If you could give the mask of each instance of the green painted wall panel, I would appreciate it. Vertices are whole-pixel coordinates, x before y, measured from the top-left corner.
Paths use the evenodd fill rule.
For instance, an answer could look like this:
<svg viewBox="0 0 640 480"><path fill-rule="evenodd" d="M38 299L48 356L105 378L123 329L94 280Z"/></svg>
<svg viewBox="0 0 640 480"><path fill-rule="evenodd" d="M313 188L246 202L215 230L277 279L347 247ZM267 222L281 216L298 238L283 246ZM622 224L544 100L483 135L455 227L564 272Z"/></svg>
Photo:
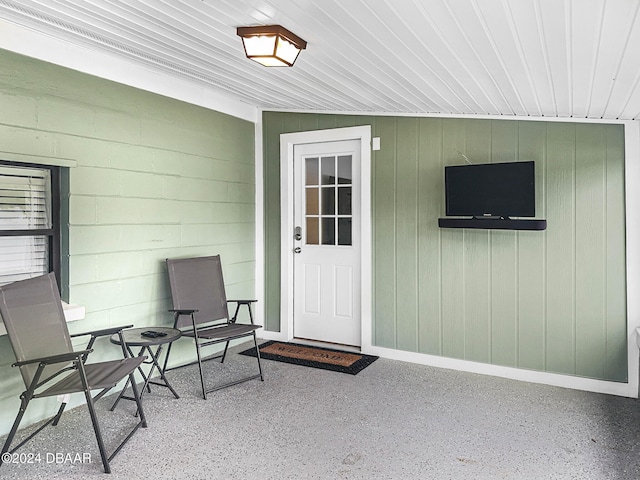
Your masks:
<svg viewBox="0 0 640 480"><path fill-rule="evenodd" d="M469 230L464 233L464 281L461 287L464 300L464 344L465 358L470 360L488 363L491 361L491 314L490 295L491 281L490 249L490 235L488 231L476 230Z"/></svg>
<svg viewBox="0 0 640 480"><path fill-rule="evenodd" d="M442 288L441 298L442 318L442 355L454 358L464 358L465 352L464 283L465 266L464 262L465 246L464 238L465 230L443 229L441 238L442 242L440 251L442 266L442 274L441 278ZM443 123L443 157L444 165L456 165L465 162L459 152L465 154L466 146L466 121L459 122L451 119L445 119ZM444 194L443 183L438 188L442 197Z"/></svg>
<svg viewBox="0 0 640 480"><path fill-rule="evenodd" d="M0 125L0 151L5 152L18 152L24 154L36 156L52 156L55 152L56 140L56 136L48 132L42 132L35 138L32 130L25 128L17 128L10 126Z"/></svg>
<svg viewBox="0 0 640 480"><path fill-rule="evenodd" d="M35 98L4 92L0 94L0 104L4 107L0 113L0 123L23 127L32 128L36 127L38 118L37 111L37 101Z"/></svg>
<svg viewBox="0 0 640 480"><path fill-rule="evenodd" d="M576 168L575 179L576 191L575 216L576 220L575 241L576 293L576 374L584 376L603 377L605 364L601 361L605 355L606 333L606 278L604 274L606 257L605 244L606 233L605 200L606 149L597 148L601 145L606 145L606 130L594 125L577 125L576 130Z"/></svg>
<svg viewBox="0 0 640 480"><path fill-rule="evenodd" d="M436 355L442 355L442 344L441 279L442 273L440 252L441 238L441 231L433 219L444 215L441 186L443 176L442 151L442 140L443 125L440 119L422 118L419 124L419 145L418 158L419 162L418 181L418 263L417 279L419 292L418 299L418 351Z"/></svg>
<svg viewBox="0 0 640 480"><path fill-rule="evenodd" d="M395 202L396 214L395 234L396 238L396 250L404 253L396 257L395 285L396 291L396 316L397 320L396 333L396 348L403 350L414 351L418 348L418 283L418 225L417 221L418 215L418 132L419 120L414 118L401 118L397 120L396 177L395 189L397 193Z"/></svg>
<svg viewBox="0 0 640 480"><path fill-rule="evenodd" d="M40 97L38 101L37 123L36 128L40 130L54 132L62 132L82 136L92 136L97 127L96 122L95 110L89 106L79 103L72 103L67 100L54 97ZM65 111L66 114L62 116L55 112ZM107 129L113 129L114 126L109 125Z"/></svg>
<svg viewBox="0 0 640 480"><path fill-rule="evenodd" d="M376 313L373 333L374 343L396 346L396 334L397 282L394 280L396 276L396 238L395 234L396 222L396 152L397 120L393 118L381 118L376 123L376 135L385 139L380 150L376 152L373 161L374 178L372 206L377 220L372 226L374 239L373 244L374 286L373 309Z"/></svg>
<svg viewBox="0 0 640 480"><path fill-rule="evenodd" d="M300 129L300 116L284 116L282 120L285 133L286 132L294 132Z"/></svg>
<svg viewBox="0 0 640 480"><path fill-rule="evenodd" d="M265 158L265 229L269 238L265 249L269 283L266 293L267 310L275 317L279 312L279 133L364 124L372 125L372 136L381 138L381 150L372 152L373 306L373 343L378 346L507 366L618 381L626 381L626 338L624 176L623 126L530 121L391 117L363 117L265 112L263 116ZM444 166L465 164L465 156L474 163L532 160L536 162L536 217L548 219L549 228L542 232L439 229L436 220L444 214Z"/></svg>
<svg viewBox="0 0 640 480"><path fill-rule="evenodd" d="M489 231L477 230L469 230L464 232L464 279L461 288L463 292L464 322L464 358L469 360L490 363L492 358L491 354L492 336L491 313L491 235ZM488 121L464 121L465 139L464 152L474 152L469 160L475 163L485 163L491 161L492 143L492 123ZM460 157L451 164L462 164L468 162L456 152Z"/></svg>
<svg viewBox="0 0 640 480"><path fill-rule="evenodd" d="M443 230L441 238L442 242L440 252L442 265L441 286L442 332L442 356L464 359L465 355L465 339L464 296L463 285L465 269L464 260L464 230Z"/></svg>
<svg viewBox="0 0 640 480"><path fill-rule="evenodd" d="M575 125L564 123L547 124L546 215L548 226L546 233L547 244L546 257L546 286L545 305L547 310L546 347L546 370L553 372L575 374L575 300L576 292L575 269Z"/></svg>
<svg viewBox="0 0 640 480"><path fill-rule="evenodd" d="M492 362L499 365L513 366L517 365L518 345L517 341L518 333L517 304L517 238L518 232L497 230L490 233L491 274L490 280L491 286L491 354ZM518 148L518 132L519 122L503 121L492 121L491 128L491 162L498 162L515 161L519 159Z"/></svg>
<svg viewBox="0 0 640 480"><path fill-rule="evenodd" d="M626 347L627 341L627 331L620 328L619 319L626 317L626 284L625 279L626 271L625 256L620 254L620 246L625 244L626 229L625 224L625 211L619 207L625 203L624 163L616 160L624 156L624 137L622 129L611 126L606 128L607 133L606 188L606 228L605 232L606 254L605 263L607 283L606 284L606 363L604 373L605 378L612 378L619 381L627 381L626 373L627 355Z"/></svg>
<svg viewBox="0 0 640 480"><path fill-rule="evenodd" d="M108 167L110 163L110 158L113 145L108 142L94 140L96 139L72 136L59 133L55 139L55 148L56 154L62 158L77 159L82 159L82 167Z"/></svg>
<svg viewBox="0 0 640 480"><path fill-rule="evenodd" d="M496 230L490 233L491 269L490 277L491 293L491 355L492 363L508 366L517 366L517 328L518 324L517 313L517 287L516 283L517 269L516 232Z"/></svg>
<svg viewBox="0 0 640 480"><path fill-rule="evenodd" d="M72 332L123 324L147 326L172 324L164 260L169 257L221 254L229 296L254 297L255 245L255 124L246 121L0 50L0 152L75 160L77 166L63 174L68 184L68 238L63 238L64 254L69 266L64 287L71 302L84 305L88 313L84 320L68 324ZM20 391L19 371L4 368L0 383L0 436L7 432L11 421L4 412L14 416ZM195 354L191 343L176 342L174 364L193 360ZM94 361L120 353L107 341L97 345ZM6 337L0 337L0 364L11 363ZM49 413L45 408L28 413L27 423L38 420Z"/></svg>
<svg viewBox="0 0 640 480"><path fill-rule="evenodd" d="M318 129L323 129L338 128L338 124L337 120L336 115L322 115L318 117Z"/></svg>
<svg viewBox="0 0 640 480"><path fill-rule="evenodd" d="M545 338L546 332L545 311L545 263L539 260L545 258L546 236L535 232L523 232L518 233L518 276L517 281L519 286L517 303L518 307L518 365L524 368L535 370L545 370ZM546 212L545 200L546 124L542 122L520 122L518 133L518 141L519 157L523 160L532 160L536 162L535 180L536 192L536 212Z"/></svg>
<svg viewBox="0 0 640 480"><path fill-rule="evenodd" d="M299 126L298 124L299 131L304 131L319 130L319 118L317 115L309 114L300 114L299 117Z"/></svg>
<svg viewBox="0 0 640 480"><path fill-rule="evenodd" d="M285 114L273 113L267 116L263 116L264 133L263 137L264 145L264 156L271 159L271 168L265 169L263 174L264 196L264 217L269 219L265 224L264 236L265 248L265 258L270 259L265 265L265 298L269 299L264 306L265 318L265 328L272 331L280 331L280 142L279 135L284 132L283 118Z"/></svg>

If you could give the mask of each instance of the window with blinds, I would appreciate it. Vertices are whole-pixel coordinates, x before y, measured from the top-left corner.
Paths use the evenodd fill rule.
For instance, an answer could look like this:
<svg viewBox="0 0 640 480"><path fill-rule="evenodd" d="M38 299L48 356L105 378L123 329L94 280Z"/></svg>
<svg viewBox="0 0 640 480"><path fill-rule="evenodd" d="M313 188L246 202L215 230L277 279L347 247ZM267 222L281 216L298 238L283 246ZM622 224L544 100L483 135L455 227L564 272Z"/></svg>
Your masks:
<svg viewBox="0 0 640 480"><path fill-rule="evenodd" d="M55 255L59 252L59 231L55 222L57 218L56 211L58 202L54 195L58 195L56 186L57 174L55 167L30 167L14 165L0 165L0 285L44 274L56 269Z"/></svg>

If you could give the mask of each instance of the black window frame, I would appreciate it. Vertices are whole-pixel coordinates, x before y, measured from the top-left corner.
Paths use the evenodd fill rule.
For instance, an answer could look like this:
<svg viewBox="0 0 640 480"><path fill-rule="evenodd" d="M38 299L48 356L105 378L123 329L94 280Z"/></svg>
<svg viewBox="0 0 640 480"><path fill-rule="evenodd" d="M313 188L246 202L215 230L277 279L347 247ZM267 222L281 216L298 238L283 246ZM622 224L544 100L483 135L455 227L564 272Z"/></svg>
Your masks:
<svg viewBox="0 0 640 480"><path fill-rule="evenodd" d="M0 159L0 166L9 166L31 168L46 170L50 171L51 191L51 228L47 229L5 230L0 230L0 236L43 236L47 238L48 252L48 268L49 272L53 272L56 278L59 288L61 288L61 228L60 224L61 214L61 167L55 166L22 162L8 161Z"/></svg>

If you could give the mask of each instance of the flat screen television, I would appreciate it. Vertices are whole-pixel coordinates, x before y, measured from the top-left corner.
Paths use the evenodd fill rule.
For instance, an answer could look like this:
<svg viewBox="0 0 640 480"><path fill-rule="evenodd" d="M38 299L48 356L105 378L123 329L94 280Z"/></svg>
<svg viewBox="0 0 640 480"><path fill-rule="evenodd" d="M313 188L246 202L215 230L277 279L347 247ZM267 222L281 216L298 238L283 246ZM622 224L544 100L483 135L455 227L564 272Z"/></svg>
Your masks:
<svg viewBox="0 0 640 480"><path fill-rule="evenodd" d="M463 165L445 167L445 182L446 216L501 217L535 217L535 170L533 161L518 162Z"/></svg>

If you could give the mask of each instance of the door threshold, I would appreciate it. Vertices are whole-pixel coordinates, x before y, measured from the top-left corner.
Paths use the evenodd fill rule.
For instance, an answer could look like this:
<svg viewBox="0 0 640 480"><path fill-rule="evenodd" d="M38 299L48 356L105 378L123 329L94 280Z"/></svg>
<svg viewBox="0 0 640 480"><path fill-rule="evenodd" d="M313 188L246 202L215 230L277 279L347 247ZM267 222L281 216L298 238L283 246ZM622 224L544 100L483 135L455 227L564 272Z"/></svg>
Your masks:
<svg viewBox="0 0 640 480"><path fill-rule="evenodd" d="M291 342L297 343L303 345L311 346L321 348L325 348L347 352L352 353L361 353L361 348L356 346L327 342L296 337L295 336Z"/></svg>

